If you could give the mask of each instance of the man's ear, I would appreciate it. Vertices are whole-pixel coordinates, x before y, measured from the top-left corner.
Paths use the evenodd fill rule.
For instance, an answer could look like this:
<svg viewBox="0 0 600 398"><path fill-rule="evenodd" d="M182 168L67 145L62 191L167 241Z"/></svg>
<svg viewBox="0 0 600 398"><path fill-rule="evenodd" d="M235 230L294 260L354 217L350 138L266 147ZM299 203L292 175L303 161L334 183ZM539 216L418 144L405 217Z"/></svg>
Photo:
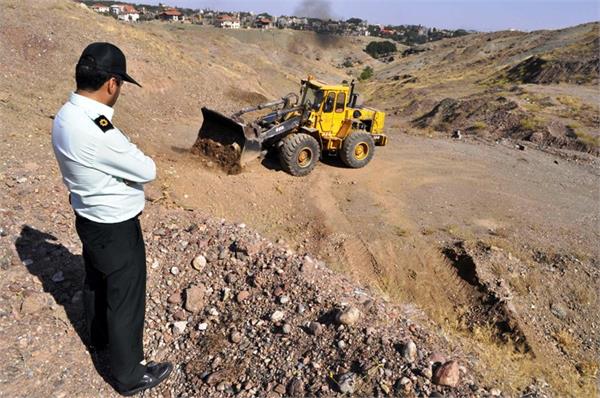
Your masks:
<svg viewBox="0 0 600 398"><path fill-rule="evenodd" d="M111 77L105 84L107 85L107 90L110 95L113 95L118 89L118 84L116 80L116 79Z"/></svg>

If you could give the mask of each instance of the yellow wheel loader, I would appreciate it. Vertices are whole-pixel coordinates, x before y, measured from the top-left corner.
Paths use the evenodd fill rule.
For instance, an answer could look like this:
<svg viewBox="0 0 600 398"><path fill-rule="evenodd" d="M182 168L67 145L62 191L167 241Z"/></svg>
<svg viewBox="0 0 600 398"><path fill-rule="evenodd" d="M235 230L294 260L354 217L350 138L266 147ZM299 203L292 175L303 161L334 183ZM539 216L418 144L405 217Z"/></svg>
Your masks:
<svg viewBox="0 0 600 398"><path fill-rule="evenodd" d="M277 150L282 168L293 176L305 176L312 171L323 154L338 155L344 164L352 168L359 168L367 165L374 155L374 147L387 145L387 137L383 132L385 113L368 107L356 106L357 96L354 83L338 85L329 85L316 80L309 76L307 80L302 80L300 94L291 93L278 100L242 109L229 117L208 108L202 108L203 122L191 152L210 158L231 174L239 173L247 162L265 155L269 150ZM247 122L241 116L260 111L263 115Z"/></svg>

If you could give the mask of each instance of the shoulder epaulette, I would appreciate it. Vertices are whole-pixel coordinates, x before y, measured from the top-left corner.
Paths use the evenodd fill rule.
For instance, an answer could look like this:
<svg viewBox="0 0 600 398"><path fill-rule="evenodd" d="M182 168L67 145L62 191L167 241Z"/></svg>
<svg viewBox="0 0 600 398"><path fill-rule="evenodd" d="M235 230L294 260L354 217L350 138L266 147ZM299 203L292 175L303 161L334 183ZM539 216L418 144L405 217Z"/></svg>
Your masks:
<svg viewBox="0 0 600 398"><path fill-rule="evenodd" d="M98 118L94 119L94 123L104 132L106 132L109 130L113 129L114 127L109 120L105 116L101 115Z"/></svg>

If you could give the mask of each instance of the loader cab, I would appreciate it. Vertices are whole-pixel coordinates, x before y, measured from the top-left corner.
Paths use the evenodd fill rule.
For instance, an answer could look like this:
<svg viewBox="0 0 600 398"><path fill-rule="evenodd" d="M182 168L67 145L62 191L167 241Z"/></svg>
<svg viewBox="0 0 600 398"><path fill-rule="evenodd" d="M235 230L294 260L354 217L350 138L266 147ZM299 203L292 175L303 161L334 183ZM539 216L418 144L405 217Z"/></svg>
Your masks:
<svg viewBox="0 0 600 398"><path fill-rule="evenodd" d="M324 91L320 87L312 85L306 85L305 90L303 104L307 104L312 111L319 111L321 107L323 101L324 95Z"/></svg>
<svg viewBox="0 0 600 398"><path fill-rule="evenodd" d="M303 89L303 103L308 105L311 112L309 119L311 123L311 127L318 129L324 136L331 135L335 136L339 130L343 122L347 117L348 104L350 101L350 87L346 85L329 85L316 80L309 79L302 81Z"/></svg>

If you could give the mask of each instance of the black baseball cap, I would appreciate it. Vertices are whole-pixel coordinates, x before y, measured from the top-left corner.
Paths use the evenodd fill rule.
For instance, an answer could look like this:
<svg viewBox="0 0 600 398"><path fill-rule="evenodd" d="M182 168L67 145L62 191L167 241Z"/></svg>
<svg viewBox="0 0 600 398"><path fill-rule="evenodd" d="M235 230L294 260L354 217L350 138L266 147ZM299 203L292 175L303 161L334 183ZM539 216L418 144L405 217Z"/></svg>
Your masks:
<svg viewBox="0 0 600 398"><path fill-rule="evenodd" d="M77 65L84 64L99 70L119 76L125 81L138 85L139 87L143 87L130 76L126 73L126 59L124 53L116 46L110 43L104 42L96 42L87 46L83 51Z"/></svg>

